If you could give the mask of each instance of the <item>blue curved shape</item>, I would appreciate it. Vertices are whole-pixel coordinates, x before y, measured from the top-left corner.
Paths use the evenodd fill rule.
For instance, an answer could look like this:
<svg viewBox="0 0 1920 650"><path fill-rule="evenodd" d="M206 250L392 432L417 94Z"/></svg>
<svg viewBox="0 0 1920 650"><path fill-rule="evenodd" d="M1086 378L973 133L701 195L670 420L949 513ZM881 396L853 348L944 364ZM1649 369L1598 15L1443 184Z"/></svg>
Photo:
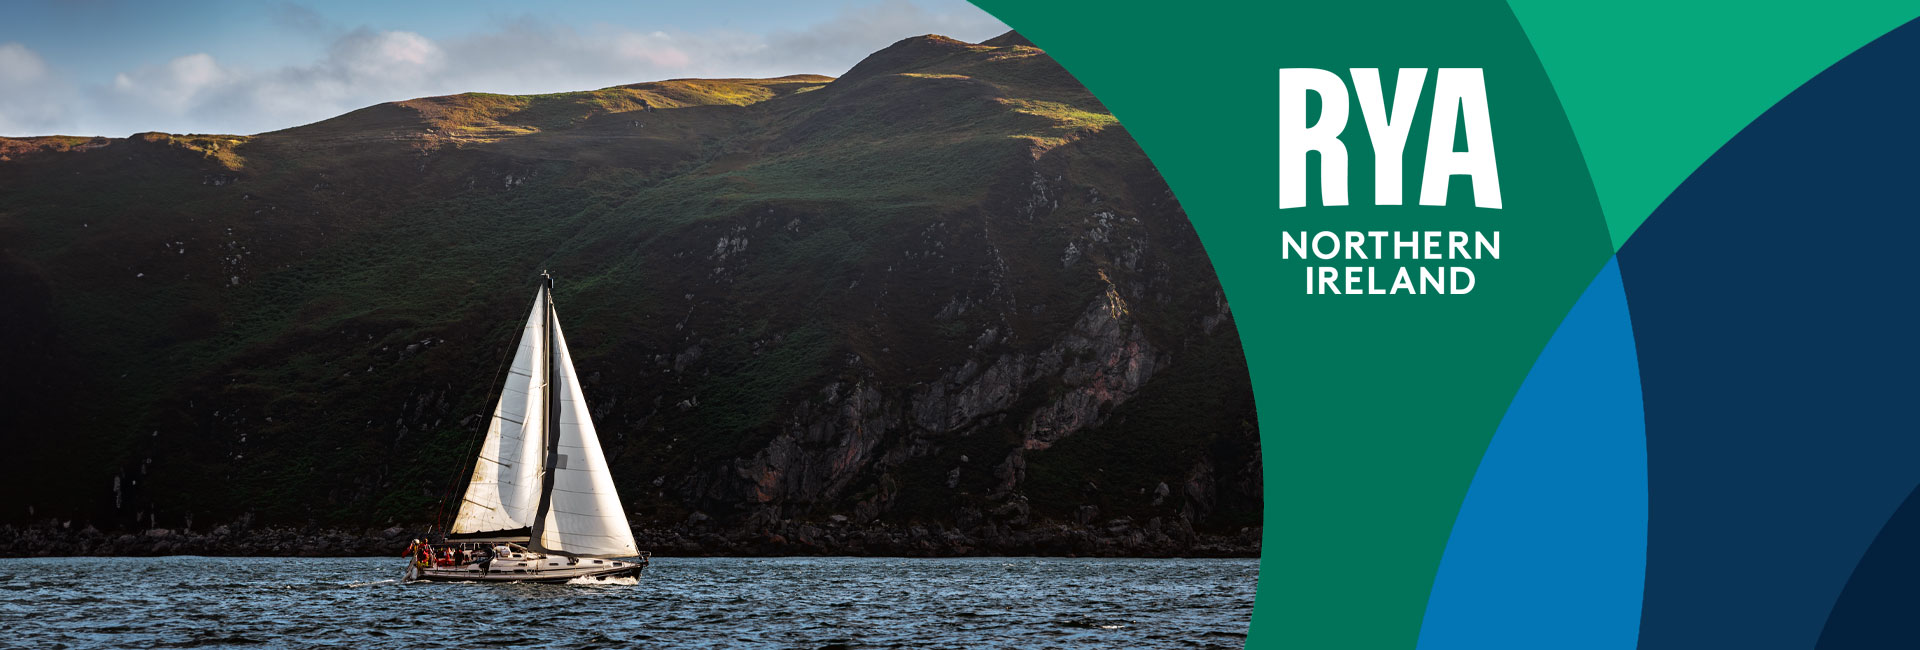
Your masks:
<svg viewBox="0 0 1920 650"><path fill-rule="evenodd" d="M1638 371L1630 317L1616 260L1609 262L1574 306L1533 367L1491 441L1462 506L1436 576L1417 645L1420 650L1578 648L1631 650L1637 643L1644 573L1647 511L1645 433Z"/></svg>

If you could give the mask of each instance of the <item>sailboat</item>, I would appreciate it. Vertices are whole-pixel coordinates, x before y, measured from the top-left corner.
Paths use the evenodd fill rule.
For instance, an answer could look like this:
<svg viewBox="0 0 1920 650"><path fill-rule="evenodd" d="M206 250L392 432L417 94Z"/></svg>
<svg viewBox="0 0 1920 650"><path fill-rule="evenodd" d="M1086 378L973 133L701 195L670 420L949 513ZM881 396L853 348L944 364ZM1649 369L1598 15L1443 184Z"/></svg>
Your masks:
<svg viewBox="0 0 1920 650"><path fill-rule="evenodd" d="M552 277L545 272L453 525L439 545L417 547L423 551L411 558L406 577L410 580L446 581L634 584L651 555L638 550L616 491L554 309Z"/></svg>

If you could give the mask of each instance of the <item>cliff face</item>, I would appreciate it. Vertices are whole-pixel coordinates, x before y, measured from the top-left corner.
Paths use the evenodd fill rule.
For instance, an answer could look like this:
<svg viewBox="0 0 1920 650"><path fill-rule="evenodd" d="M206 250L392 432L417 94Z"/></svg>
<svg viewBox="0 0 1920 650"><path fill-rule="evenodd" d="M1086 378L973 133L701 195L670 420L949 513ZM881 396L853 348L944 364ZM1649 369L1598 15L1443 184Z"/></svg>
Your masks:
<svg viewBox="0 0 1920 650"><path fill-rule="evenodd" d="M253 136L143 134L127 139L0 139L0 337L6 362L0 424L15 449L4 487L27 503L0 513L2 522L78 521L104 529L204 527L242 519L262 525L369 527L429 523L457 493L541 268L559 277L556 303L633 523L667 546L702 538L794 537L1016 549L1087 534L1171 552L1207 533L1260 525L1258 433L1239 334L1196 236L1165 184L1113 116L1044 54L1013 35L976 45L933 36L905 39L836 79L678 80L548 96L459 95L376 106L313 125Z"/></svg>

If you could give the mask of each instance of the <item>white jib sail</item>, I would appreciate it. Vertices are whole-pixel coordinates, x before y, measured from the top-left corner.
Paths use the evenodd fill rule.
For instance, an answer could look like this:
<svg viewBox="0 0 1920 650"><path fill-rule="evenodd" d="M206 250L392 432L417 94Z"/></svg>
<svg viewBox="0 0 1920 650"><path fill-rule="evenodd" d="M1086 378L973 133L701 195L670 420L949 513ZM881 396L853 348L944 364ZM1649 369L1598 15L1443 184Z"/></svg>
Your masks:
<svg viewBox="0 0 1920 650"><path fill-rule="evenodd" d="M553 338L558 361L554 370L556 385L552 393L558 413L558 441L549 507L541 530L533 531L536 541L545 549L592 557L622 557L638 555L637 548L617 494L563 336L556 317Z"/></svg>
<svg viewBox="0 0 1920 650"><path fill-rule="evenodd" d="M537 293L532 312L525 327L467 489L452 528L452 533L479 533L520 529L531 526L538 508L542 481L541 470L545 452L543 391L540 383L548 353L545 327L547 303L544 285Z"/></svg>

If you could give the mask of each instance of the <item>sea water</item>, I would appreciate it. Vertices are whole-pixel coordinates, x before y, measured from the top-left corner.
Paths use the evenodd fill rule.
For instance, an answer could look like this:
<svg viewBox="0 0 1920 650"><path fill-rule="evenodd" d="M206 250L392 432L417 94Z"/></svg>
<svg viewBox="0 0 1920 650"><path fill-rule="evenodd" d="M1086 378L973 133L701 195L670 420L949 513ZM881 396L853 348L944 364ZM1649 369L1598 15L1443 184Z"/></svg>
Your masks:
<svg viewBox="0 0 1920 650"><path fill-rule="evenodd" d="M162 557L0 559L0 647L37 649L170 647L289 648L855 648L1155 648L1238 647L1243 646L1254 601L1258 564L1251 559L889 558L656 558L635 586L434 583L404 583L402 558L243 558Z"/></svg>

